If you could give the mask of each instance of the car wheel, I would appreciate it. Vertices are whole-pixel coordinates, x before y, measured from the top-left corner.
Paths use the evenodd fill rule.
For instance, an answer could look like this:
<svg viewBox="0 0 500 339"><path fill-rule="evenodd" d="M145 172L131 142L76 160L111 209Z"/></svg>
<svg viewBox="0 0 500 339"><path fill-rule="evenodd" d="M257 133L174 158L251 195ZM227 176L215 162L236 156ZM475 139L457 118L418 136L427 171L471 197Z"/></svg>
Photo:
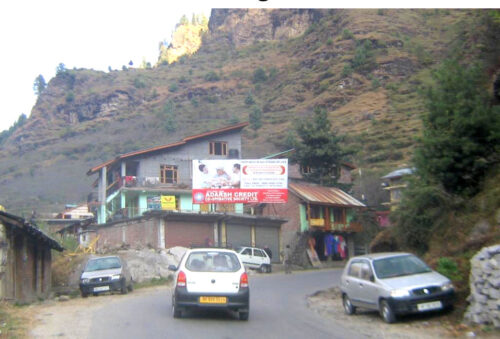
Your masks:
<svg viewBox="0 0 500 339"><path fill-rule="evenodd" d="M172 305L172 313L174 318L181 318L182 314L182 312L179 308L174 302Z"/></svg>
<svg viewBox="0 0 500 339"><path fill-rule="evenodd" d="M128 286L128 291L131 292L133 291L133 283L131 280L130 283Z"/></svg>
<svg viewBox="0 0 500 339"><path fill-rule="evenodd" d="M248 320L249 316L249 311L239 311L238 314L239 312L238 316L239 314L239 320L245 321Z"/></svg>
<svg viewBox="0 0 500 339"><path fill-rule="evenodd" d="M396 317L392 309L386 300L382 300L380 304L380 313L383 319L386 323L393 323L396 321Z"/></svg>
<svg viewBox="0 0 500 339"><path fill-rule="evenodd" d="M345 293L343 296L343 305L344 311L347 315L351 315L355 313L356 312L356 308L352 303L348 296Z"/></svg>
<svg viewBox="0 0 500 339"><path fill-rule="evenodd" d="M121 294L127 294L128 292L127 283L126 285L126 280L124 280L126 279L122 280L121 290Z"/></svg>
<svg viewBox="0 0 500 339"><path fill-rule="evenodd" d="M270 263L267 268L267 273L271 273L272 271L272 266Z"/></svg>
<svg viewBox="0 0 500 339"><path fill-rule="evenodd" d="M266 271L267 269L265 264L262 264L260 267L259 271L262 273L266 273Z"/></svg>

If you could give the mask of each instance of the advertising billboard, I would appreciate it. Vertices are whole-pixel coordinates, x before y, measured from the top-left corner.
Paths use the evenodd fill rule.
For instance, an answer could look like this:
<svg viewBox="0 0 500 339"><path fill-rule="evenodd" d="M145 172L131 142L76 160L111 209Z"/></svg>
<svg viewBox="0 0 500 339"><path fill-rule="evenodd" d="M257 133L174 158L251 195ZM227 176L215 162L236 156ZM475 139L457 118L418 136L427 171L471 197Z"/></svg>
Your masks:
<svg viewBox="0 0 500 339"><path fill-rule="evenodd" d="M287 185L288 177L288 159L233 159L229 160L193 160L193 203L199 204L222 203L286 203L288 195Z"/></svg>

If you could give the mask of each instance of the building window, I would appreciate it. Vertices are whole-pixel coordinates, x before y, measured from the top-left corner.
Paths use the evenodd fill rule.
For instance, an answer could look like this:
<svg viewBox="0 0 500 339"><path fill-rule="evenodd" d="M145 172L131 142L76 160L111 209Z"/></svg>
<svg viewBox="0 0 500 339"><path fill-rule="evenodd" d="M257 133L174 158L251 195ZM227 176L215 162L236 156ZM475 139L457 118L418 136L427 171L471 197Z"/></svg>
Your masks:
<svg viewBox="0 0 500 339"><path fill-rule="evenodd" d="M345 222L344 213L343 209L334 207L333 209L334 221L337 224L344 224Z"/></svg>
<svg viewBox="0 0 500 339"><path fill-rule="evenodd" d="M221 203L216 205L216 211L219 212L235 212L235 204L231 204Z"/></svg>
<svg viewBox="0 0 500 339"><path fill-rule="evenodd" d="M221 142L215 141L217 142L210 142L209 146L209 154L212 155L218 155L227 156L228 147L227 146L227 142Z"/></svg>
<svg viewBox="0 0 500 339"><path fill-rule="evenodd" d="M301 166L301 168L300 169L302 174L311 174L313 172L311 168L312 167L306 166Z"/></svg>
<svg viewBox="0 0 500 339"><path fill-rule="evenodd" d="M176 184L178 181L178 173L177 166L173 165L161 165L160 168L160 179L161 183L172 184Z"/></svg>
<svg viewBox="0 0 500 339"><path fill-rule="evenodd" d="M310 218L313 219L322 219L321 212L322 207L317 205L311 205L310 208Z"/></svg>

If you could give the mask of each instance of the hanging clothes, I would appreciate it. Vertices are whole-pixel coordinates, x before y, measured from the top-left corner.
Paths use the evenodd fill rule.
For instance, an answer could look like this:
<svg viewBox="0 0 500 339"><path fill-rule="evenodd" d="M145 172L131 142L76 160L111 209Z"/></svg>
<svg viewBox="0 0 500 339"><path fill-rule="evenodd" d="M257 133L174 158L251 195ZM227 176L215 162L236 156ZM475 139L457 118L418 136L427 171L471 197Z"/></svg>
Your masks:
<svg viewBox="0 0 500 339"><path fill-rule="evenodd" d="M342 259L345 259L346 255L346 250L345 252L346 246L346 244L344 239L343 236L339 236L339 242L338 247L340 255Z"/></svg>
<svg viewBox="0 0 500 339"><path fill-rule="evenodd" d="M335 241L334 236L331 234L326 234L324 238L324 253L326 257L330 257L333 253L333 245Z"/></svg>

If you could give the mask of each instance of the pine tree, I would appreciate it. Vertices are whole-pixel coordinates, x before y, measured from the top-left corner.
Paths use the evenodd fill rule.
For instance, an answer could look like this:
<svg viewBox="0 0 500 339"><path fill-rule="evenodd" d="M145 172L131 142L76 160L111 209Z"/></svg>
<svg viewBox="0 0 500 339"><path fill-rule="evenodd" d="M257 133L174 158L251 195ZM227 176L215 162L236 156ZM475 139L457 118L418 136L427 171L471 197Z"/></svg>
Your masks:
<svg viewBox="0 0 500 339"><path fill-rule="evenodd" d="M46 88L46 83L44 77L40 74L35 80L33 86L33 88L35 95L39 96Z"/></svg>
<svg viewBox="0 0 500 339"><path fill-rule="evenodd" d="M500 107L491 105L485 83L486 76L478 65L466 67L453 60L448 60L433 75L436 85L430 88L426 94L428 113L423 120L424 129L420 144L415 154L415 163L419 175L428 182L435 182L442 185L448 193L469 196L477 192L480 188L481 182L488 170L499 162L500 138Z"/></svg>
<svg viewBox="0 0 500 339"><path fill-rule="evenodd" d="M301 122L296 128L296 132L300 140L295 140L294 144L295 152L291 161L298 163L303 169L308 168L309 170L304 176L307 180L328 186L337 186L338 174L341 162L346 155L339 144L342 138L336 135L331 129L331 124L328 118L326 111L316 108L313 120Z"/></svg>

